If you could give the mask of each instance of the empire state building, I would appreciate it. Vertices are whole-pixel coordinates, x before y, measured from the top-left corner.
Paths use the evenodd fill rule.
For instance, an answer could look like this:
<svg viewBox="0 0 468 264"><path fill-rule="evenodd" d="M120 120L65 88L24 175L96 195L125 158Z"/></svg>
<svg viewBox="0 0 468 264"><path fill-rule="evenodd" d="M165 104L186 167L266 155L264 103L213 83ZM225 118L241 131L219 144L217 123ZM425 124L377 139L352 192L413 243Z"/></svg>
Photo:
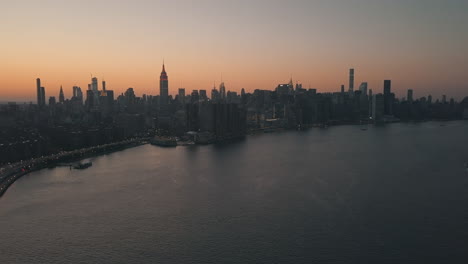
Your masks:
<svg viewBox="0 0 468 264"><path fill-rule="evenodd" d="M168 92L168 78L165 68L164 62L163 62L161 75L160 76L160 106L164 106L168 105L168 101L169 97Z"/></svg>

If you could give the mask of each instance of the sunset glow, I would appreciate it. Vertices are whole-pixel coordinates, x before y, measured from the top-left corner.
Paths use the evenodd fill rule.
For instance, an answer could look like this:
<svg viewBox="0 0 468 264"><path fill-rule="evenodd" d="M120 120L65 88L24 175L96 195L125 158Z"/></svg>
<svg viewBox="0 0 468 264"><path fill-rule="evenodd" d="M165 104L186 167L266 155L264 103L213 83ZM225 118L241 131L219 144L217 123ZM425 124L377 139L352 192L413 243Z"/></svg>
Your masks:
<svg viewBox="0 0 468 264"><path fill-rule="evenodd" d="M164 58L169 78L169 94L175 94L180 86L190 91L194 89L211 89L214 83L219 84L222 77L228 90L239 91L243 88L250 92L256 89L274 89L278 83L285 83L292 77L294 81L323 92L338 91L341 84L347 84L347 70L352 67L356 69L356 84L367 81L371 90L382 91L383 79L392 79L396 97L402 97L407 89L415 89L415 97L431 95L438 98L443 94L460 100L468 89L468 48L467 17L468 2L460 0L440 1L431 0L397 1L354 0L348 1L213 1L39 1L1 1L0 6L0 25L2 36L0 43L0 101L33 101L35 97L35 79L41 77L47 96L58 96L60 85L64 87L65 97L70 98L72 86L77 85L86 90L92 75L106 80L108 87L119 94L132 86L139 97L143 94L159 95L159 76Z"/></svg>

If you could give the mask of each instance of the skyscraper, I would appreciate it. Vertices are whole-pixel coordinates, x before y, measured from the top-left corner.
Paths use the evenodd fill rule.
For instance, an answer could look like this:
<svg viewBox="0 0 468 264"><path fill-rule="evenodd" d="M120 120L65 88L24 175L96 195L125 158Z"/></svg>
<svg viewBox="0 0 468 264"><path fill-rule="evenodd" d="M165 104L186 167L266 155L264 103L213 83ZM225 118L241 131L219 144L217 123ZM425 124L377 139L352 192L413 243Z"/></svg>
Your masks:
<svg viewBox="0 0 468 264"><path fill-rule="evenodd" d="M168 104L168 78L165 68L164 62L163 62L161 75L160 76L160 106L164 106Z"/></svg>
<svg viewBox="0 0 468 264"><path fill-rule="evenodd" d="M38 78L36 79L37 93L37 104L38 106L42 106L41 87L41 82L40 78Z"/></svg>
<svg viewBox="0 0 468 264"><path fill-rule="evenodd" d="M215 86L214 86L212 90L211 91L211 100L215 102L219 101L220 97L219 93Z"/></svg>
<svg viewBox="0 0 468 264"><path fill-rule="evenodd" d="M93 92L97 92L98 90L98 79L95 77L93 77L92 80L91 89L92 87Z"/></svg>
<svg viewBox="0 0 468 264"><path fill-rule="evenodd" d="M354 69L350 69L349 72L349 92L351 95L354 91Z"/></svg>
<svg viewBox="0 0 468 264"><path fill-rule="evenodd" d="M224 82L220 82L222 83L220 84L219 89L221 100L225 100L226 98L226 90Z"/></svg>
<svg viewBox="0 0 468 264"><path fill-rule="evenodd" d="M373 95L372 102L372 118L374 122L378 122L382 121L384 113L384 98L382 94L375 94L377 95Z"/></svg>
<svg viewBox="0 0 468 264"><path fill-rule="evenodd" d="M384 80L384 95L390 95L391 91L391 80Z"/></svg>
<svg viewBox="0 0 468 264"><path fill-rule="evenodd" d="M37 78L36 81L37 99L37 104L40 108L41 107L45 106L46 102L45 91L45 89L42 85L41 87L41 82L40 78Z"/></svg>
<svg viewBox="0 0 468 264"><path fill-rule="evenodd" d="M359 89L361 92L361 96L367 96L368 83L366 82L362 82L359 88Z"/></svg>
<svg viewBox="0 0 468 264"><path fill-rule="evenodd" d="M178 99L179 103L184 104L185 104L185 88L179 88L178 91Z"/></svg>
<svg viewBox="0 0 468 264"><path fill-rule="evenodd" d="M207 95L207 91L203 89L200 89L199 92L200 98L202 101L206 101L208 99Z"/></svg>
<svg viewBox="0 0 468 264"><path fill-rule="evenodd" d="M52 97L49 97L49 106L52 106L56 104L56 98L54 96L50 96Z"/></svg>
<svg viewBox="0 0 468 264"><path fill-rule="evenodd" d="M59 103L62 103L63 104L65 100L64 95L63 89L61 85L59 95Z"/></svg>
<svg viewBox="0 0 468 264"><path fill-rule="evenodd" d="M412 89L408 89L407 94L407 101L411 103L412 101L413 103L413 91Z"/></svg>
<svg viewBox="0 0 468 264"><path fill-rule="evenodd" d="M41 100L41 106L45 106L45 97L46 99L45 93L45 89L42 85L40 88Z"/></svg>
<svg viewBox="0 0 468 264"><path fill-rule="evenodd" d="M77 86L73 86L73 95L72 100L76 101L82 104L83 102L83 94L81 88Z"/></svg>
<svg viewBox="0 0 468 264"><path fill-rule="evenodd" d="M102 87L103 91L106 91L106 83L104 79L102 82Z"/></svg>
<svg viewBox="0 0 468 264"><path fill-rule="evenodd" d="M384 107L384 114L387 115L392 115L393 113L393 108L392 110L393 102L393 97L391 91L391 80L384 80L384 89L383 93Z"/></svg>
<svg viewBox="0 0 468 264"><path fill-rule="evenodd" d="M368 90L369 106L368 104L369 108L369 117L372 117L373 115L373 111L372 113L373 107L373 90L371 89Z"/></svg>

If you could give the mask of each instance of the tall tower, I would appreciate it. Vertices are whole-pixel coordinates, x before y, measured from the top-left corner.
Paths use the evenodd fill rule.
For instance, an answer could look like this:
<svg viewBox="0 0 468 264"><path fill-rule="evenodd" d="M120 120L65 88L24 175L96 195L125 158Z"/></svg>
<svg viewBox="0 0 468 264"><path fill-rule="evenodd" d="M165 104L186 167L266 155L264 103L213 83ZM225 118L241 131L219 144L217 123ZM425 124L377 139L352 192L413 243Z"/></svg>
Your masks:
<svg viewBox="0 0 468 264"><path fill-rule="evenodd" d="M220 82L222 83L220 84L219 89L221 100L225 100L226 98L226 90L224 82Z"/></svg>
<svg viewBox="0 0 468 264"><path fill-rule="evenodd" d="M359 89L361 92L361 96L367 96L368 87L368 83L366 82L362 82L359 88Z"/></svg>
<svg viewBox="0 0 468 264"><path fill-rule="evenodd" d="M59 98L59 102L63 104L65 100L64 97L63 89L61 85L60 89Z"/></svg>
<svg viewBox="0 0 468 264"><path fill-rule="evenodd" d="M354 69L350 69L349 72L349 92L352 94L354 91Z"/></svg>
<svg viewBox="0 0 468 264"><path fill-rule="evenodd" d="M412 89L408 89L407 94L407 101L411 103L413 102L413 91Z"/></svg>
<svg viewBox="0 0 468 264"><path fill-rule="evenodd" d="M163 61L161 76L160 74L160 105L167 105L168 103L168 78L167 74L165 70L165 65Z"/></svg>
<svg viewBox="0 0 468 264"><path fill-rule="evenodd" d="M40 78L38 78L36 79L37 93L37 105L40 106L42 105L41 92L41 82Z"/></svg>
<svg viewBox="0 0 468 264"><path fill-rule="evenodd" d="M391 91L391 80L384 80L384 89L383 93L384 99L384 114L387 115L392 115L393 113L392 106L393 108L393 97Z"/></svg>
<svg viewBox="0 0 468 264"><path fill-rule="evenodd" d="M93 92L97 92L98 90L98 79L95 77L93 77L92 80L91 89L92 87Z"/></svg>

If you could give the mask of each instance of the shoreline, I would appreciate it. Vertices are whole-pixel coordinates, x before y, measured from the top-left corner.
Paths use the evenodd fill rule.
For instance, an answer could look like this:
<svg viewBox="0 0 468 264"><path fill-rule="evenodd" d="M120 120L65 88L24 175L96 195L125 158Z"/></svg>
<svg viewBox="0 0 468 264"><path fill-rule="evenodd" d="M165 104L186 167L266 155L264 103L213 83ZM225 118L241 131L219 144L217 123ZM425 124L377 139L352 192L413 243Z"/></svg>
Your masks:
<svg viewBox="0 0 468 264"><path fill-rule="evenodd" d="M76 150L58 153L44 157L37 158L24 162L19 162L0 168L0 199L11 185L18 179L32 172L51 167L55 167L62 163L71 163L88 158L104 155L143 145L150 143L150 138L138 138ZM335 124L331 123L326 125L322 124L317 124L305 127L302 129L276 127L262 128L247 131L244 137L261 134L267 134L288 131L299 131L308 130L313 128L317 128L321 129L330 127L350 125L355 126L364 125L358 123L341 123ZM437 122L468 121L465 119L451 119L447 120L408 120L378 124L365 123L365 125L384 125L398 123L418 123ZM232 142L237 139L228 139L205 144L181 144L176 146L208 145Z"/></svg>
<svg viewBox="0 0 468 264"><path fill-rule="evenodd" d="M32 172L51 167L55 167L62 163L70 163L89 158L103 155L147 144L149 140L146 138L138 138L102 145L70 151L62 152L44 157L37 158L24 162L19 162L0 168L0 199L13 183L20 178Z"/></svg>

